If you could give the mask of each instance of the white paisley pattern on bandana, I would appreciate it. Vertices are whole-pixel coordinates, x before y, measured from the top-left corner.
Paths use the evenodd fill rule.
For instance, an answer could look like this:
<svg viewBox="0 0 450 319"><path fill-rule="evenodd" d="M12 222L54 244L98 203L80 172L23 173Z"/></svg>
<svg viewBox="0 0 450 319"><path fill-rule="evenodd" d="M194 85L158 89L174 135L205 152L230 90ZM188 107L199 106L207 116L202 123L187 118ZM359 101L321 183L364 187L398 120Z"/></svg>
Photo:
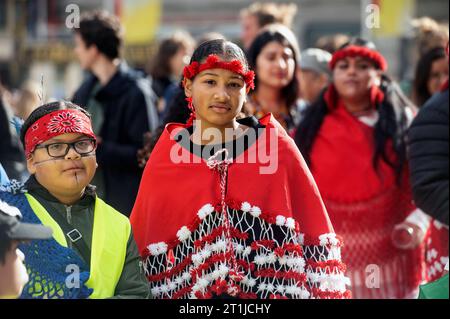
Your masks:
<svg viewBox="0 0 450 319"><path fill-rule="evenodd" d="M47 127L50 133L81 133L86 129L84 123L81 118L77 115L72 113L66 112L62 112L52 117Z"/></svg>
<svg viewBox="0 0 450 319"><path fill-rule="evenodd" d="M25 154L27 159L35 149L37 145L41 144L50 139L57 136L68 133L77 133L85 135L96 140L96 137L92 130L90 117L79 110L75 109L68 109L66 110L58 110L45 115L38 119L27 131L25 135Z"/></svg>

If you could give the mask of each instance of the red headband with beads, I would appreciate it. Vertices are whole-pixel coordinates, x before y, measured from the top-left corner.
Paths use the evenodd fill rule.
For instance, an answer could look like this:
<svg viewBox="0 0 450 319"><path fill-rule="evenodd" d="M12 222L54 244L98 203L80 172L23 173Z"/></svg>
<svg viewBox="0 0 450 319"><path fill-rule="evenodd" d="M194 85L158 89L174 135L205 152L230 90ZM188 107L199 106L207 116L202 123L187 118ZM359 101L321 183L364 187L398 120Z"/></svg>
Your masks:
<svg viewBox="0 0 450 319"><path fill-rule="evenodd" d="M67 133L77 133L85 135L94 139L96 139L96 137L92 130L91 121L88 116L79 110L71 109L65 109L52 112L44 116L39 119L29 127L25 135L25 153L28 158L35 149L37 145L41 144L54 137Z"/></svg>
<svg viewBox="0 0 450 319"><path fill-rule="evenodd" d="M383 71L386 71L388 67L387 61L385 59L379 52L370 49L366 47L351 45L339 50L334 53L330 62L329 67L333 70L337 62L347 57L356 57L356 56L365 58L370 60L374 62L377 66L377 67Z"/></svg>
<svg viewBox="0 0 450 319"><path fill-rule="evenodd" d="M228 61L221 61L219 57L213 54L209 55L205 62L201 64L195 61L190 64L184 68L183 74L185 79L193 79L197 75L202 72L209 69L224 69L238 74L242 76L246 85L248 89L254 89L254 83L255 73L252 71L245 71L244 67L241 62L237 60Z"/></svg>

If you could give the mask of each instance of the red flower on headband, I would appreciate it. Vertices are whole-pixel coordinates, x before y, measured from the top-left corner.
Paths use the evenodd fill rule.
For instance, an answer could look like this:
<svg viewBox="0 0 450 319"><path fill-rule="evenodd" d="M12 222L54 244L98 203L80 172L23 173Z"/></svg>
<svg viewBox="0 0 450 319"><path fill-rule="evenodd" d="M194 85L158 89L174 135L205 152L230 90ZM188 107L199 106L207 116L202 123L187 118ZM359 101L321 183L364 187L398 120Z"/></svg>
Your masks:
<svg viewBox="0 0 450 319"><path fill-rule="evenodd" d="M189 65L184 68L183 74L185 78L190 79L191 79L196 76L199 72L199 63L195 61L196 62L193 62Z"/></svg>
<svg viewBox="0 0 450 319"><path fill-rule="evenodd" d="M244 67L241 62L237 60L227 61L221 61L217 55L209 55L204 63L200 64L195 61L190 64L184 68L183 74L186 79L192 79L201 72L205 71L205 70L218 68L228 70L232 72L236 73L242 76L246 84L247 88L254 89L254 81L255 75L253 71L249 71L245 72Z"/></svg>
<svg viewBox="0 0 450 319"><path fill-rule="evenodd" d="M63 112L56 115L51 118L49 123L47 127L50 133L80 133L85 130L85 126L83 122L79 116L75 114L67 112Z"/></svg>
<svg viewBox="0 0 450 319"><path fill-rule="evenodd" d="M347 47L346 47L335 52L332 57L331 61L329 63L330 69L334 69L336 64L338 61L347 57L354 57L359 56L370 60L374 62L377 66L377 67L383 71L386 71L388 68L388 64L382 54L377 51L370 49L366 47L352 45Z"/></svg>

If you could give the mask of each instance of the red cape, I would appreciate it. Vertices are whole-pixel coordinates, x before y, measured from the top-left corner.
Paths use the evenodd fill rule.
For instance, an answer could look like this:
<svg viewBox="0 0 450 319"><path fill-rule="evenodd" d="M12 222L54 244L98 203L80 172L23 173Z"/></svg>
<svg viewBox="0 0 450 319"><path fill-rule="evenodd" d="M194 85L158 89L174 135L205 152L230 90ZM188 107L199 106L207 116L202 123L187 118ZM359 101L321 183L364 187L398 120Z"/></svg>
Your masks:
<svg viewBox="0 0 450 319"><path fill-rule="evenodd" d="M321 235L334 232L318 190L310 172L295 143L270 113L259 121L266 127L264 131L252 145L229 166L226 202L228 206L240 208L243 202L248 202L260 208L267 220L274 223L277 215L294 218L299 224L300 232L305 234L305 238L317 238ZM219 184L219 175L207 167L205 160L191 154L196 163L183 163L175 164L169 156L178 145L173 136L187 126L180 124L168 124L165 129L154 150L145 169L135 205L131 215L131 221L134 233L140 252L144 255L148 254L146 247L150 244L162 242L170 243L176 240L177 230L186 225L191 225L196 218L198 211L206 204L218 205L221 201L221 194ZM270 165L262 162L260 156L256 156L256 163L241 162L243 158L250 158L263 150L266 155L271 150L276 159L277 169L273 174L261 174L259 169Z"/></svg>
<svg viewBox="0 0 450 319"><path fill-rule="evenodd" d="M423 264L423 246L413 250L402 250L393 246L391 235L394 226L404 221L415 208L409 183L407 166L405 166L400 186L396 182L395 171L383 161L379 161L379 169L375 172L372 162L375 147L373 139L374 128L363 123L347 111L344 104L339 100L324 119L311 152L311 170L320 190L336 231L343 239L346 244L346 249L342 250L342 258L348 266L348 274L353 281L352 293L355 298L404 298L416 288L420 281ZM365 284L368 265L376 265L380 269L380 289L372 289ZM387 147L387 157L395 159L391 141Z"/></svg>

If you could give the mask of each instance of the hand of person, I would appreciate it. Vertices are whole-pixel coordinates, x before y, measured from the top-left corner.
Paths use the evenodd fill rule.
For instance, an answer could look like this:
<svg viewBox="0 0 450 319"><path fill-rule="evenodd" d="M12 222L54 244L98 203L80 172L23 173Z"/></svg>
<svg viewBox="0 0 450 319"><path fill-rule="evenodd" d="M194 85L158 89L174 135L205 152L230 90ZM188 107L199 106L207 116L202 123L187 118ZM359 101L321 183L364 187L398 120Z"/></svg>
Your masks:
<svg viewBox="0 0 450 319"><path fill-rule="evenodd" d="M408 222L404 222L394 226L391 236L394 246L400 249L414 249L418 247L422 242L424 240L425 234L422 229L418 226L412 223Z"/></svg>

